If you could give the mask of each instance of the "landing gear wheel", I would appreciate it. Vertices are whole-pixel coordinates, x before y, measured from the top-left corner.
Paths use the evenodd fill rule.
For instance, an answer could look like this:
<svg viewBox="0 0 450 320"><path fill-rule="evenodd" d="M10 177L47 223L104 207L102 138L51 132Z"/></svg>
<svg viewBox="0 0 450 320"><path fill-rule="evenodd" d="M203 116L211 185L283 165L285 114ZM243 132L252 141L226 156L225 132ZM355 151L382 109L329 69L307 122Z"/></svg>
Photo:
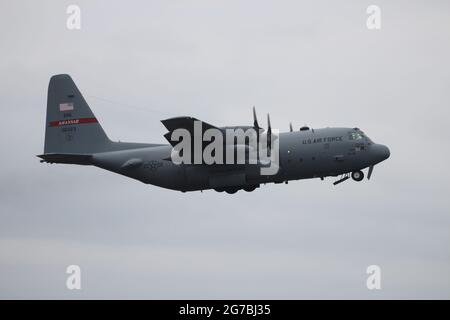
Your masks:
<svg viewBox="0 0 450 320"><path fill-rule="evenodd" d="M229 194L233 194L237 192L238 190L238 188L227 188L226 187L225 192Z"/></svg>
<svg viewBox="0 0 450 320"><path fill-rule="evenodd" d="M256 188L256 186L246 186L248 187L244 187L244 190L247 192L251 192L255 190Z"/></svg>
<svg viewBox="0 0 450 320"><path fill-rule="evenodd" d="M358 181L358 182L363 180L364 178L364 173L361 171L355 171L351 173L351 176L354 181Z"/></svg>

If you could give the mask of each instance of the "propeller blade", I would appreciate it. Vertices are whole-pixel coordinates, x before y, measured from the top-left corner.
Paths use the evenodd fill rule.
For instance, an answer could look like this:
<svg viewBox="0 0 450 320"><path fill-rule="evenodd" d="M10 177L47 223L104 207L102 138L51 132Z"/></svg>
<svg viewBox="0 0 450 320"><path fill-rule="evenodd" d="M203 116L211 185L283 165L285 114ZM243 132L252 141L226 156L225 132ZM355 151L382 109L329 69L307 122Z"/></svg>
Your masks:
<svg viewBox="0 0 450 320"><path fill-rule="evenodd" d="M374 165L371 165L369 168L367 179L369 180L371 176L373 171Z"/></svg>
<svg viewBox="0 0 450 320"><path fill-rule="evenodd" d="M255 130L259 131L257 130L262 129L259 126L256 113L255 106L253 106L253 113L254 125L253 123Z"/></svg>
<svg viewBox="0 0 450 320"><path fill-rule="evenodd" d="M292 122L289 123L290 132L293 132L293 129Z"/></svg>
<svg viewBox="0 0 450 320"><path fill-rule="evenodd" d="M270 157L271 153L271 145L272 135L270 119L270 115L268 113L267 116L267 122L268 126L267 133L267 144L268 154Z"/></svg>
<svg viewBox="0 0 450 320"><path fill-rule="evenodd" d="M257 118L255 106L253 106L253 116L254 122L253 127L254 125L254 130L256 131L256 135L257 151L256 149L257 155L257 159L259 162L259 152L260 134L260 129Z"/></svg>

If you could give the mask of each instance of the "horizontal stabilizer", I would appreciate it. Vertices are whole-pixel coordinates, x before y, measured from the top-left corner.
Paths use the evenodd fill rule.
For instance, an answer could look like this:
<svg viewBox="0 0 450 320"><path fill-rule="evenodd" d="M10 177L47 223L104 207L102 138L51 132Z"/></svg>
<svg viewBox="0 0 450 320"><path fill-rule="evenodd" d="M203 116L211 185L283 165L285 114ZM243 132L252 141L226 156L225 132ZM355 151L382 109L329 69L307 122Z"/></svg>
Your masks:
<svg viewBox="0 0 450 320"><path fill-rule="evenodd" d="M72 164L85 165L91 165L92 155L84 154L72 154L52 153L48 153L46 154L38 155L38 157L42 159L41 162L54 163Z"/></svg>

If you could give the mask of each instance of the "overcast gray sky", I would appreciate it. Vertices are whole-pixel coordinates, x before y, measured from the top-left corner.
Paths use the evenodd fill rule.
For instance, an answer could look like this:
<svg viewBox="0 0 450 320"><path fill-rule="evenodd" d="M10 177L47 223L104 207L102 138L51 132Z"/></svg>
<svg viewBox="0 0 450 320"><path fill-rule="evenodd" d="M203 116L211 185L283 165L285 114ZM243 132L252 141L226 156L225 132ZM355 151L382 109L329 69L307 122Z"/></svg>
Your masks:
<svg viewBox="0 0 450 320"><path fill-rule="evenodd" d="M0 185L0 298L446 298L450 298L450 211L449 186L450 52L450 3L446 1L124 1L0 1L0 107L2 111ZM125 141L164 142L165 129L158 120L179 115L191 115L217 125L252 124L251 107L255 104L262 120L270 111L273 127L286 131L291 120L295 127L359 126L374 140L390 147L392 157L375 168L372 180L332 185L333 179L296 181L285 185L266 185L252 193L239 192L234 195L212 192L181 193L153 187L94 167L40 164L35 155L43 152L47 86L51 74L70 73L111 139ZM67 265L78 264L82 271L82 290L68 291L65 286ZM366 288L366 267L373 264L381 266L382 290L372 292ZM374 3L381 8L382 30L366 29L366 7ZM66 29L67 5L76 3L81 9L81 30Z"/></svg>

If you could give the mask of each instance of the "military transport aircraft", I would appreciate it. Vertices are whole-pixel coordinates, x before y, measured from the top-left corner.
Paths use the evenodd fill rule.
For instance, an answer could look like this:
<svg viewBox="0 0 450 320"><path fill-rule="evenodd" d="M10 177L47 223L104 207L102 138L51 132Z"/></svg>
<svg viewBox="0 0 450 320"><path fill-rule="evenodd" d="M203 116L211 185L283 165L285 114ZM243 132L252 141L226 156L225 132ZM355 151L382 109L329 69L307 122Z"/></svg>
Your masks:
<svg viewBox="0 0 450 320"><path fill-rule="evenodd" d="M253 126L217 127L190 117L179 117L161 120L169 132L164 135L170 144L158 144L114 142L109 139L70 76L62 74L53 76L49 82L46 122L44 154L40 155L41 162L86 165L91 165L133 178L147 184L184 192L211 189L221 192L234 193L242 189L249 192L266 183L286 183L290 180L313 178L339 177L335 185L347 180L351 176L354 181L362 181L364 177L363 169L368 168L367 178L370 179L374 166L390 156L390 151L386 146L375 143L358 128L330 128L314 129L304 126L297 131L293 130L292 123L289 131L273 135L268 116L268 127L265 131L259 126L254 108L253 113L254 121ZM258 140L256 161L250 162L247 156L245 163L232 163L217 161L213 163L185 161L179 164L173 161L175 155L183 153L176 149L177 141L175 134L178 130L194 134L196 123L200 123L201 135L206 134L208 129L216 129L220 132L231 129L253 130L254 134L250 134L243 144L233 139L231 144L227 141L222 143L225 147L225 151L243 149L249 154L249 140ZM274 159L270 154L277 152L276 171L272 174L262 174L261 168L270 166ZM262 149L270 156L264 160L259 156ZM203 139L200 149L205 151L205 143ZM273 150L273 145L277 145L277 151ZM265 141L263 148L260 140Z"/></svg>

